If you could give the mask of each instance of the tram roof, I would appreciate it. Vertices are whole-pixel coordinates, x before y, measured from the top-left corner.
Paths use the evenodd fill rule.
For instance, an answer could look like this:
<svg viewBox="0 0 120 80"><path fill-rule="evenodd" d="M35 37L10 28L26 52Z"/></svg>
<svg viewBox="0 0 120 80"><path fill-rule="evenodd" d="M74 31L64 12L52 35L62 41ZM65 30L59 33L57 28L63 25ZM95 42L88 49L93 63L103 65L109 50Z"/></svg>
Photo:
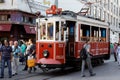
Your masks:
<svg viewBox="0 0 120 80"><path fill-rule="evenodd" d="M74 17L73 17L69 15L57 15L53 16L49 16L45 18L40 19L43 20L44 20L44 21L48 19L49 19L50 22L51 20L54 21L64 20L73 21L77 21L78 23L87 25L96 26L105 27L103 26L108 27L109 27L108 23L97 20L83 16L76 15L78 16Z"/></svg>
<svg viewBox="0 0 120 80"><path fill-rule="evenodd" d="M77 16L77 19L80 23L88 25L99 26L104 26L109 27L108 23L101 21L90 18L83 16Z"/></svg>
<svg viewBox="0 0 120 80"><path fill-rule="evenodd" d="M61 19L65 20L76 21L77 21L77 19L73 17L65 15L61 15L61 16L56 15L54 16L49 16L45 18L41 18L41 20L46 20L47 19L57 21Z"/></svg>

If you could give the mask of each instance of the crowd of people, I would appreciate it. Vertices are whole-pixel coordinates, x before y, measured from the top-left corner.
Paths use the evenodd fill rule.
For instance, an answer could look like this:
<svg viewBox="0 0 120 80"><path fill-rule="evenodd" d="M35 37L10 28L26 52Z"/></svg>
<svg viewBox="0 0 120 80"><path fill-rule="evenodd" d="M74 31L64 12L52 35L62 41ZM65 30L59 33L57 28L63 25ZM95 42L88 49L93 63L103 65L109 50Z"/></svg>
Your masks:
<svg viewBox="0 0 120 80"><path fill-rule="evenodd" d="M28 67L27 62L29 56L33 56L33 58L36 58L35 54L36 49L34 41L31 39L27 40L29 41L19 40L21 41L12 41L4 40L2 44L2 42L0 42L0 55L1 67L1 71L0 78L4 78L4 69L7 62L8 70L9 78L11 78L13 76L18 75L19 62L20 63L21 61L21 64L25 64L23 71L28 71L30 74L33 68L34 71L36 71L35 65L34 67ZM86 42L83 47L87 52L87 56L89 56L85 59L82 59L81 74L82 77L85 77L84 70L85 66L85 62L87 62L88 67L90 75L92 76L97 75L93 72L91 62L91 57L90 57L91 55L89 54L90 48L89 40L87 41ZM119 67L120 65L120 43L110 43L110 53L113 54L114 54L115 63L117 60Z"/></svg>
<svg viewBox="0 0 120 80"><path fill-rule="evenodd" d="M1 69L1 73L0 78L4 78L4 69L7 62L8 70L9 78L11 78L13 76L18 75L18 73L19 63L24 64L25 62L25 66L23 70L23 71L27 71L29 69L29 73L30 73L32 69L31 67L29 68L28 68L27 63L28 56L33 56L35 59L35 48L36 48L33 40L31 39L30 39L27 41L22 40L18 41L12 41L4 40L2 44L2 42L0 42L0 53ZM33 68L35 72L36 70L35 66L34 68Z"/></svg>

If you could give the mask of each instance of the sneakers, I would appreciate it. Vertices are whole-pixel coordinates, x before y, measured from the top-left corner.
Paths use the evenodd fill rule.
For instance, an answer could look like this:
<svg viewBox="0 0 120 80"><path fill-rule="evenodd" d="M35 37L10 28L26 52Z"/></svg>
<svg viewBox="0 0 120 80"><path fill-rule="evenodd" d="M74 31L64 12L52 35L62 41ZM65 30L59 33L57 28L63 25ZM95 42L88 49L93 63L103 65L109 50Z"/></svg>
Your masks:
<svg viewBox="0 0 120 80"><path fill-rule="evenodd" d="M16 73L14 74L12 74L12 76L19 75Z"/></svg>
<svg viewBox="0 0 120 80"><path fill-rule="evenodd" d="M85 77L85 75L80 76L83 77Z"/></svg>
<svg viewBox="0 0 120 80"><path fill-rule="evenodd" d="M27 69L23 69L22 71L27 71Z"/></svg>
<svg viewBox="0 0 120 80"><path fill-rule="evenodd" d="M96 74L97 73L94 73L90 74L90 76L95 76Z"/></svg>
<svg viewBox="0 0 120 80"><path fill-rule="evenodd" d="M9 78L12 78L12 76L9 76Z"/></svg>
<svg viewBox="0 0 120 80"><path fill-rule="evenodd" d="M34 72L38 69L34 68Z"/></svg>
<svg viewBox="0 0 120 80"><path fill-rule="evenodd" d="M0 78L4 78L5 77L0 77Z"/></svg>

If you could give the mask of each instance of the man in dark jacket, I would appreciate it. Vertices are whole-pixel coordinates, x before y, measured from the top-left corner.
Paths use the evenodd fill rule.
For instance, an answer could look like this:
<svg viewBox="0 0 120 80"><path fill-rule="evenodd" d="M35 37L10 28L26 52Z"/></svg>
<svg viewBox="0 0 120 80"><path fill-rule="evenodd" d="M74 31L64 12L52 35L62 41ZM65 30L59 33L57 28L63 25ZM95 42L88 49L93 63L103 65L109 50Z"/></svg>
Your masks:
<svg viewBox="0 0 120 80"><path fill-rule="evenodd" d="M9 46L9 42L6 40L4 40L4 44L1 48L0 50L1 58L1 74L0 78L4 78L4 73L5 63L6 61L8 66L9 72L9 78L13 77L12 76L11 64L11 60L12 56L11 57L12 53L11 55L12 52L12 48Z"/></svg>

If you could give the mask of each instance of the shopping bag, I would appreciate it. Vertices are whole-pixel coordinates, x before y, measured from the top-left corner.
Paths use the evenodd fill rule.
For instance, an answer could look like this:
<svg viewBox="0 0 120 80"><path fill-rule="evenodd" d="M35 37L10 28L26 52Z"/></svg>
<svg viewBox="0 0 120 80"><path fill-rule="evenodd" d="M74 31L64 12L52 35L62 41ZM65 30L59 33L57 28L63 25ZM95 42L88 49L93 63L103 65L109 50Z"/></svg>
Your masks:
<svg viewBox="0 0 120 80"><path fill-rule="evenodd" d="M28 56L28 58L27 63L28 67L34 67L35 65L35 58L34 60L33 56Z"/></svg>

